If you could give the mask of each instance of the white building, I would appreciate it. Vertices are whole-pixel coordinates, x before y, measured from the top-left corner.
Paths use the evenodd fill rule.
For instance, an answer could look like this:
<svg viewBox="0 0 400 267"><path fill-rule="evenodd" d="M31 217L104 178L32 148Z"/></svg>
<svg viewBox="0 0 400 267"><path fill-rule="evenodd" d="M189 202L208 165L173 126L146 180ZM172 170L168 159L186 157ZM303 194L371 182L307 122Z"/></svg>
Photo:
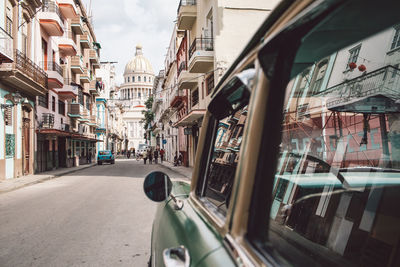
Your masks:
<svg viewBox="0 0 400 267"><path fill-rule="evenodd" d="M134 148L137 150L140 144L145 144L144 134L145 134L143 123L141 122L144 117L142 111L146 110L145 103L151 94L154 80L154 74L153 69L148 59L144 57L141 46L137 44L135 56L126 64L124 74L124 83L120 86L119 93L119 100L123 107L123 120L127 123L128 137L128 149Z"/></svg>

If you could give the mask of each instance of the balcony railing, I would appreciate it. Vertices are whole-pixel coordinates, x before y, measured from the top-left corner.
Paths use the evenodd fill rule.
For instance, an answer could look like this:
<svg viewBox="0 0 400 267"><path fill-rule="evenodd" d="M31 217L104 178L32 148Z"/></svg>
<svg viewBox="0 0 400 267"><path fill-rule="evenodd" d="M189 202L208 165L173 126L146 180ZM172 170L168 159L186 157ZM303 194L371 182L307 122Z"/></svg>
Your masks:
<svg viewBox="0 0 400 267"><path fill-rule="evenodd" d="M54 114L50 113L43 113L42 116L42 121L41 128L45 129L49 129L54 128Z"/></svg>
<svg viewBox="0 0 400 267"><path fill-rule="evenodd" d="M214 50L213 45L213 38L196 38L190 47L189 52L189 58L191 58L193 54L197 51L212 51Z"/></svg>
<svg viewBox="0 0 400 267"><path fill-rule="evenodd" d="M56 13L59 17L61 21L63 21L65 20L59 9L58 5L54 2L48 1L44 1L43 7L42 10L44 12L52 12Z"/></svg>
<svg viewBox="0 0 400 267"><path fill-rule="evenodd" d="M13 39L4 29L0 27L0 53L4 54L7 57L11 59L13 59Z"/></svg>
<svg viewBox="0 0 400 267"><path fill-rule="evenodd" d="M188 6L197 5L197 1L195 0L180 0L180 1L177 12L178 14L181 7L182 6Z"/></svg>
<svg viewBox="0 0 400 267"><path fill-rule="evenodd" d="M180 74L182 71L188 70L187 69L187 63L186 61L182 61L179 66L178 71L178 78Z"/></svg>
<svg viewBox="0 0 400 267"><path fill-rule="evenodd" d="M59 64L55 62L51 61L43 61L45 62L41 62L41 65L44 70L52 71L56 71L57 72L62 76L63 76L63 70Z"/></svg>
<svg viewBox="0 0 400 267"><path fill-rule="evenodd" d="M14 57L15 68L23 73L45 88L47 88L47 81L48 83L47 77L48 77L45 71L28 58L24 54L17 50L15 50L15 59Z"/></svg>
<svg viewBox="0 0 400 267"><path fill-rule="evenodd" d="M398 89L400 85L400 70L392 66L386 66L372 72L365 74L332 87L318 94L327 98L326 106L328 109L342 107L347 104L354 103L355 101L365 99L365 98L380 95L390 98L394 100L400 99L400 92Z"/></svg>

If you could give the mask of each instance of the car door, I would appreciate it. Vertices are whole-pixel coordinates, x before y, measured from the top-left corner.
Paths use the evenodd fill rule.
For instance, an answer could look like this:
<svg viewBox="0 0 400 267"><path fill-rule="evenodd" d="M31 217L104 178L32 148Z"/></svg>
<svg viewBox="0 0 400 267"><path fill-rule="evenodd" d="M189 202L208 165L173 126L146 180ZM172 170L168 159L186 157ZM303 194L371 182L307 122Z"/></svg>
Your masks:
<svg viewBox="0 0 400 267"><path fill-rule="evenodd" d="M264 47L259 50L258 55L265 81L263 88L267 93L261 101L265 101L265 108L260 131L263 137L259 147L254 180L246 184L254 189L250 196L244 186L239 187L237 195L250 200L250 206L237 205L231 231L233 238L245 235L243 240L237 242L258 264L304 266L398 266L400 261L399 246L399 216L393 205L399 201L400 186L398 182L397 127L399 110L400 86L395 85L398 73L397 63L399 58L395 55L399 44L399 18L396 12L400 6L399 1L385 1L376 6L376 1L316 1L298 13L295 19L271 36L266 35ZM248 212L247 219L239 219Z"/></svg>

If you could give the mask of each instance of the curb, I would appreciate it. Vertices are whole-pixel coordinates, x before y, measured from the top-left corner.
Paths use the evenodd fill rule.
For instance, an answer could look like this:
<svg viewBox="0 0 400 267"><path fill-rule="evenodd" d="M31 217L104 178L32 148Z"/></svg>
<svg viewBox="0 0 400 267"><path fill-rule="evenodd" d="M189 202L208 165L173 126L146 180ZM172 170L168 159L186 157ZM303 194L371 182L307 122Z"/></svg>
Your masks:
<svg viewBox="0 0 400 267"><path fill-rule="evenodd" d="M0 190L0 194L1 194L17 190L22 188L25 187L40 183L57 178L65 175L90 168L94 166L96 166L96 164L90 164L90 165L83 167L79 169L69 170L67 170L64 172L52 175L49 175L35 181L29 182L25 184L22 184L18 186L12 188L8 190Z"/></svg>
<svg viewBox="0 0 400 267"><path fill-rule="evenodd" d="M178 169L173 168L173 167L168 165L160 164L161 165L166 168L179 174L183 176L188 180L190 181L191 179L191 177L188 177L186 174L182 172Z"/></svg>

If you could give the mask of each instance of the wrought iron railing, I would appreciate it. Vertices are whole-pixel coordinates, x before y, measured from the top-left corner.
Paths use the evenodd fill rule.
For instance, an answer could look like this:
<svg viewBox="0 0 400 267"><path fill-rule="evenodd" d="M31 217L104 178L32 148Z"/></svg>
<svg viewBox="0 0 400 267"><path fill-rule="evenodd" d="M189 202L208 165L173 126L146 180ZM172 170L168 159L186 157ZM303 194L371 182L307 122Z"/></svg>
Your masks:
<svg viewBox="0 0 400 267"><path fill-rule="evenodd" d="M44 0L42 11L45 12L53 12L57 14L62 22L65 20L65 19L60 10L59 9L58 4L54 2L47 0L45 2Z"/></svg>
<svg viewBox="0 0 400 267"><path fill-rule="evenodd" d="M24 54L16 49L15 52L15 56L14 60L15 68L23 73L45 88L47 88L48 76L44 70L40 67L37 65Z"/></svg>
<svg viewBox="0 0 400 267"><path fill-rule="evenodd" d="M336 106L355 101L357 99L378 95L383 95L392 99L396 100L400 99L400 92L398 89L400 85L400 69L399 69L389 65L384 67L344 82L317 94L317 95L326 97L327 101L326 105L328 109Z"/></svg>
<svg viewBox="0 0 400 267"><path fill-rule="evenodd" d="M180 1L177 12L178 14L181 7L182 6L188 6L197 5L197 1L195 0L180 0Z"/></svg>
<svg viewBox="0 0 400 267"><path fill-rule="evenodd" d="M11 59L13 59L13 39L4 29L0 27L0 52Z"/></svg>
<svg viewBox="0 0 400 267"><path fill-rule="evenodd" d="M53 128L54 126L54 114L50 113L43 113L42 116L42 123L41 128Z"/></svg>
<svg viewBox="0 0 400 267"><path fill-rule="evenodd" d="M187 63L186 61L182 61L179 66L178 71L178 78L180 74L182 71L188 70L187 69Z"/></svg>
<svg viewBox="0 0 400 267"><path fill-rule="evenodd" d="M212 51L214 50L213 45L213 38L206 38L200 37L202 38L197 38L195 39L190 47L189 52L189 58L191 58L193 54L197 51Z"/></svg>
<svg viewBox="0 0 400 267"><path fill-rule="evenodd" d="M51 71L55 71L59 73L62 77L63 75L63 70L59 64L53 61L43 61L45 62L41 62L41 67L45 70Z"/></svg>

